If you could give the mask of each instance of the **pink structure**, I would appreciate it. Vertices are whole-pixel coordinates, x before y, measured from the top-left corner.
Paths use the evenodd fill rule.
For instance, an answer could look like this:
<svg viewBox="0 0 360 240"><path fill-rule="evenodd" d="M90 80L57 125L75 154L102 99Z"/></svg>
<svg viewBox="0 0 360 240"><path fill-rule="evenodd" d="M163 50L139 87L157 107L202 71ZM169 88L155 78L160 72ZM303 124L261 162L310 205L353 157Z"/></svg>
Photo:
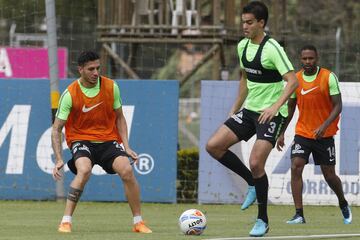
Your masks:
<svg viewBox="0 0 360 240"><path fill-rule="evenodd" d="M8 78L37 79L48 79L49 77L48 55L47 48L20 48L0 47L0 78ZM58 62L59 78L63 79L67 78L67 48L58 48Z"/></svg>

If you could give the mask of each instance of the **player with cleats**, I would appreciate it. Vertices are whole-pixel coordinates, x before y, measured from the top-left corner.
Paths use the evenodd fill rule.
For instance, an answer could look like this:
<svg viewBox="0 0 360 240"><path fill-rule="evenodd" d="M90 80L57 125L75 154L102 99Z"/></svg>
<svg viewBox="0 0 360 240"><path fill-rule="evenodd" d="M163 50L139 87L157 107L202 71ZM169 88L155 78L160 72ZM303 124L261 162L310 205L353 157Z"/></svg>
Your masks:
<svg viewBox="0 0 360 240"><path fill-rule="evenodd" d="M64 222L60 223L60 224L58 228L58 232L65 233L71 233L72 229L72 224L69 222Z"/></svg>
<svg viewBox="0 0 360 240"><path fill-rule="evenodd" d="M133 232L144 233L152 233L152 230L145 225L144 221L141 221L139 222L135 224L134 224L133 228Z"/></svg>
<svg viewBox="0 0 360 240"><path fill-rule="evenodd" d="M241 207L241 210L245 210L246 209L253 204L256 200L256 191L254 186L249 186L248 189L246 197Z"/></svg>
<svg viewBox="0 0 360 240"><path fill-rule="evenodd" d="M343 220L344 224L351 224L352 222L352 215L351 208L347 205L348 206L343 206L345 207L341 208L341 211L343 216Z"/></svg>
<svg viewBox="0 0 360 240"><path fill-rule="evenodd" d="M342 107L342 101L341 94L336 75L329 70L318 66L318 53L316 47L312 45L305 45L300 52L300 57L302 68L296 75L299 80L299 86L288 102L289 117L287 119L283 132L281 132L277 142L277 148L281 151L284 145L284 134L285 130L292 118L297 105L299 112L299 117L296 124L295 135L291 149L291 188L295 206L297 218L288 221L289 224L305 223L302 198L303 182L302 175L305 165L308 164L310 154L312 154L315 165L320 165L321 170L324 177L329 186L337 196L340 208L344 219L343 220L345 224L351 223L352 219L351 210L346 199L343 192L342 183L335 170L336 157L334 137L338 129L338 124Z"/></svg>
<svg viewBox="0 0 360 240"><path fill-rule="evenodd" d="M261 237L265 235L269 230L269 228L268 224L261 219L257 219L255 224L251 231L250 231L249 235L252 237Z"/></svg>
<svg viewBox="0 0 360 240"><path fill-rule="evenodd" d="M286 223L289 224L305 224L306 222L304 217L296 213L293 217L293 218L287 221Z"/></svg>
<svg viewBox="0 0 360 240"><path fill-rule="evenodd" d="M249 235L262 236L268 231L268 217L267 210L269 183L265 168L267 159L275 144L287 116L287 109L286 102L298 85L293 67L284 50L277 41L266 34L264 30L268 19L268 9L265 4L259 1L252 1L244 7L241 15L243 30L245 38L239 41L237 48L240 64L241 76L238 95L231 109L230 116L208 141L206 149L211 156L240 176L248 183L250 190L241 209L247 209L255 200L255 195L258 205L258 220ZM256 139L249 156L249 163L250 171L242 162L229 148L240 141L247 141L255 135Z"/></svg>
<svg viewBox="0 0 360 240"><path fill-rule="evenodd" d="M65 127L65 140L72 154L72 159L67 162L68 167L75 176L70 185L63 216L58 231L64 233L70 233L73 214L84 189L91 175L92 169L95 164L101 166L107 174L116 174L122 179L125 195L128 201L133 217L134 231L142 233L151 233L150 229L143 223L141 212L140 189L129 160L130 157L135 162L138 158L137 154L130 148L128 137L128 130L122 107L119 88L115 81L100 75L100 58L98 54L92 51L86 51L81 53L78 59L78 70L80 74L80 78L74 81L69 85L60 98L59 107L53 125L51 138L56 162L53 172L53 178L59 181L62 177L61 170L65 165L62 155L62 131Z"/></svg>

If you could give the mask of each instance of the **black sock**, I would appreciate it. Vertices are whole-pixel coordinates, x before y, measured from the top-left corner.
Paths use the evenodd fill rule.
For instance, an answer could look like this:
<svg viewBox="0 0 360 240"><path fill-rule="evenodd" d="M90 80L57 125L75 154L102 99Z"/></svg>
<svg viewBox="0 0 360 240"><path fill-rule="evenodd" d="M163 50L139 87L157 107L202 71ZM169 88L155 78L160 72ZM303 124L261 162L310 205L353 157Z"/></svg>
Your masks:
<svg viewBox="0 0 360 240"><path fill-rule="evenodd" d="M237 174L243 178L250 186L254 186L254 183L251 172L234 153L229 150L218 160L222 165L223 165Z"/></svg>
<svg viewBox="0 0 360 240"><path fill-rule="evenodd" d="M258 204L258 218L263 220L264 222L268 223L267 209L268 191L269 186L268 179L266 173L261 177L259 178L255 178L254 180L256 191L257 200Z"/></svg>
<svg viewBox="0 0 360 240"><path fill-rule="evenodd" d="M296 210L296 214L299 215L304 218L303 212L303 208L299 208L297 209Z"/></svg>
<svg viewBox="0 0 360 240"><path fill-rule="evenodd" d="M343 201L339 201L339 205L340 209L342 209L347 206L348 206L348 202L344 199Z"/></svg>

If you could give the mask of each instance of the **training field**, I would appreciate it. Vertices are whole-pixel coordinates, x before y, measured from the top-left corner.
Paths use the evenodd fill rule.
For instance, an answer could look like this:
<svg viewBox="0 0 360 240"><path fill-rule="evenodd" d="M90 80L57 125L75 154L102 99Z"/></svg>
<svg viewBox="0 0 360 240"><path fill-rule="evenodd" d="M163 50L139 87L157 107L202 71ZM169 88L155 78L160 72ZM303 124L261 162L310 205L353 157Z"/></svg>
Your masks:
<svg viewBox="0 0 360 240"><path fill-rule="evenodd" d="M102 239L152 239L156 240L169 239L202 239L241 238L248 237L248 233L253 224L256 214L256 205L245 211L240 211L239 205L207 205L185 204L143 204L143 217L155 233L147 235L131 233L132 218L127 203L108 203L80 202L73 218L73 234L63 234L57 233L57 226L62 216L64 206L63 202L10 201L0 201L0 223L0 239L24 239L28 240L57 239ZM293 215L293 206L269 206L270 226L270 231L267 236L321 235L328 234L351 234L360 233L360 224L358 220L360 213L360 207L352 207L354 222L350 225L343 225L339 208L334 206L324 207L306 206L305 211L307 224L290 226L284 223L287 219ZM190 208L198 208L206 214L208 222L207 228L202 236L185 236L180 233L177 223L178 217L183 211ZM360 239L360 237L355 237L351 239Z"/></svg>

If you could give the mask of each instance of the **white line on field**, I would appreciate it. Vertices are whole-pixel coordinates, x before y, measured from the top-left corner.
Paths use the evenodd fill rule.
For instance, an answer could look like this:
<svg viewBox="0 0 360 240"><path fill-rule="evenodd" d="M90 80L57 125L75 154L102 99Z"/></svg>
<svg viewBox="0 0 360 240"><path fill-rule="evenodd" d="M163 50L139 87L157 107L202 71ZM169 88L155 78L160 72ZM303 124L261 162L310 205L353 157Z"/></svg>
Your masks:
<svg viewBox="0 0 360 240"><path fill-rule="evenodd" d="M317 235L312 235L292 236L278 236L264 237L258 238L260 237L242 237L222 238L216 238L202 239L205 240L248 240L259 239L257 240L268 239L312 239L331 238L343 238L360 237L360 233L355 233L353 234L337 234Z"/></svg>

